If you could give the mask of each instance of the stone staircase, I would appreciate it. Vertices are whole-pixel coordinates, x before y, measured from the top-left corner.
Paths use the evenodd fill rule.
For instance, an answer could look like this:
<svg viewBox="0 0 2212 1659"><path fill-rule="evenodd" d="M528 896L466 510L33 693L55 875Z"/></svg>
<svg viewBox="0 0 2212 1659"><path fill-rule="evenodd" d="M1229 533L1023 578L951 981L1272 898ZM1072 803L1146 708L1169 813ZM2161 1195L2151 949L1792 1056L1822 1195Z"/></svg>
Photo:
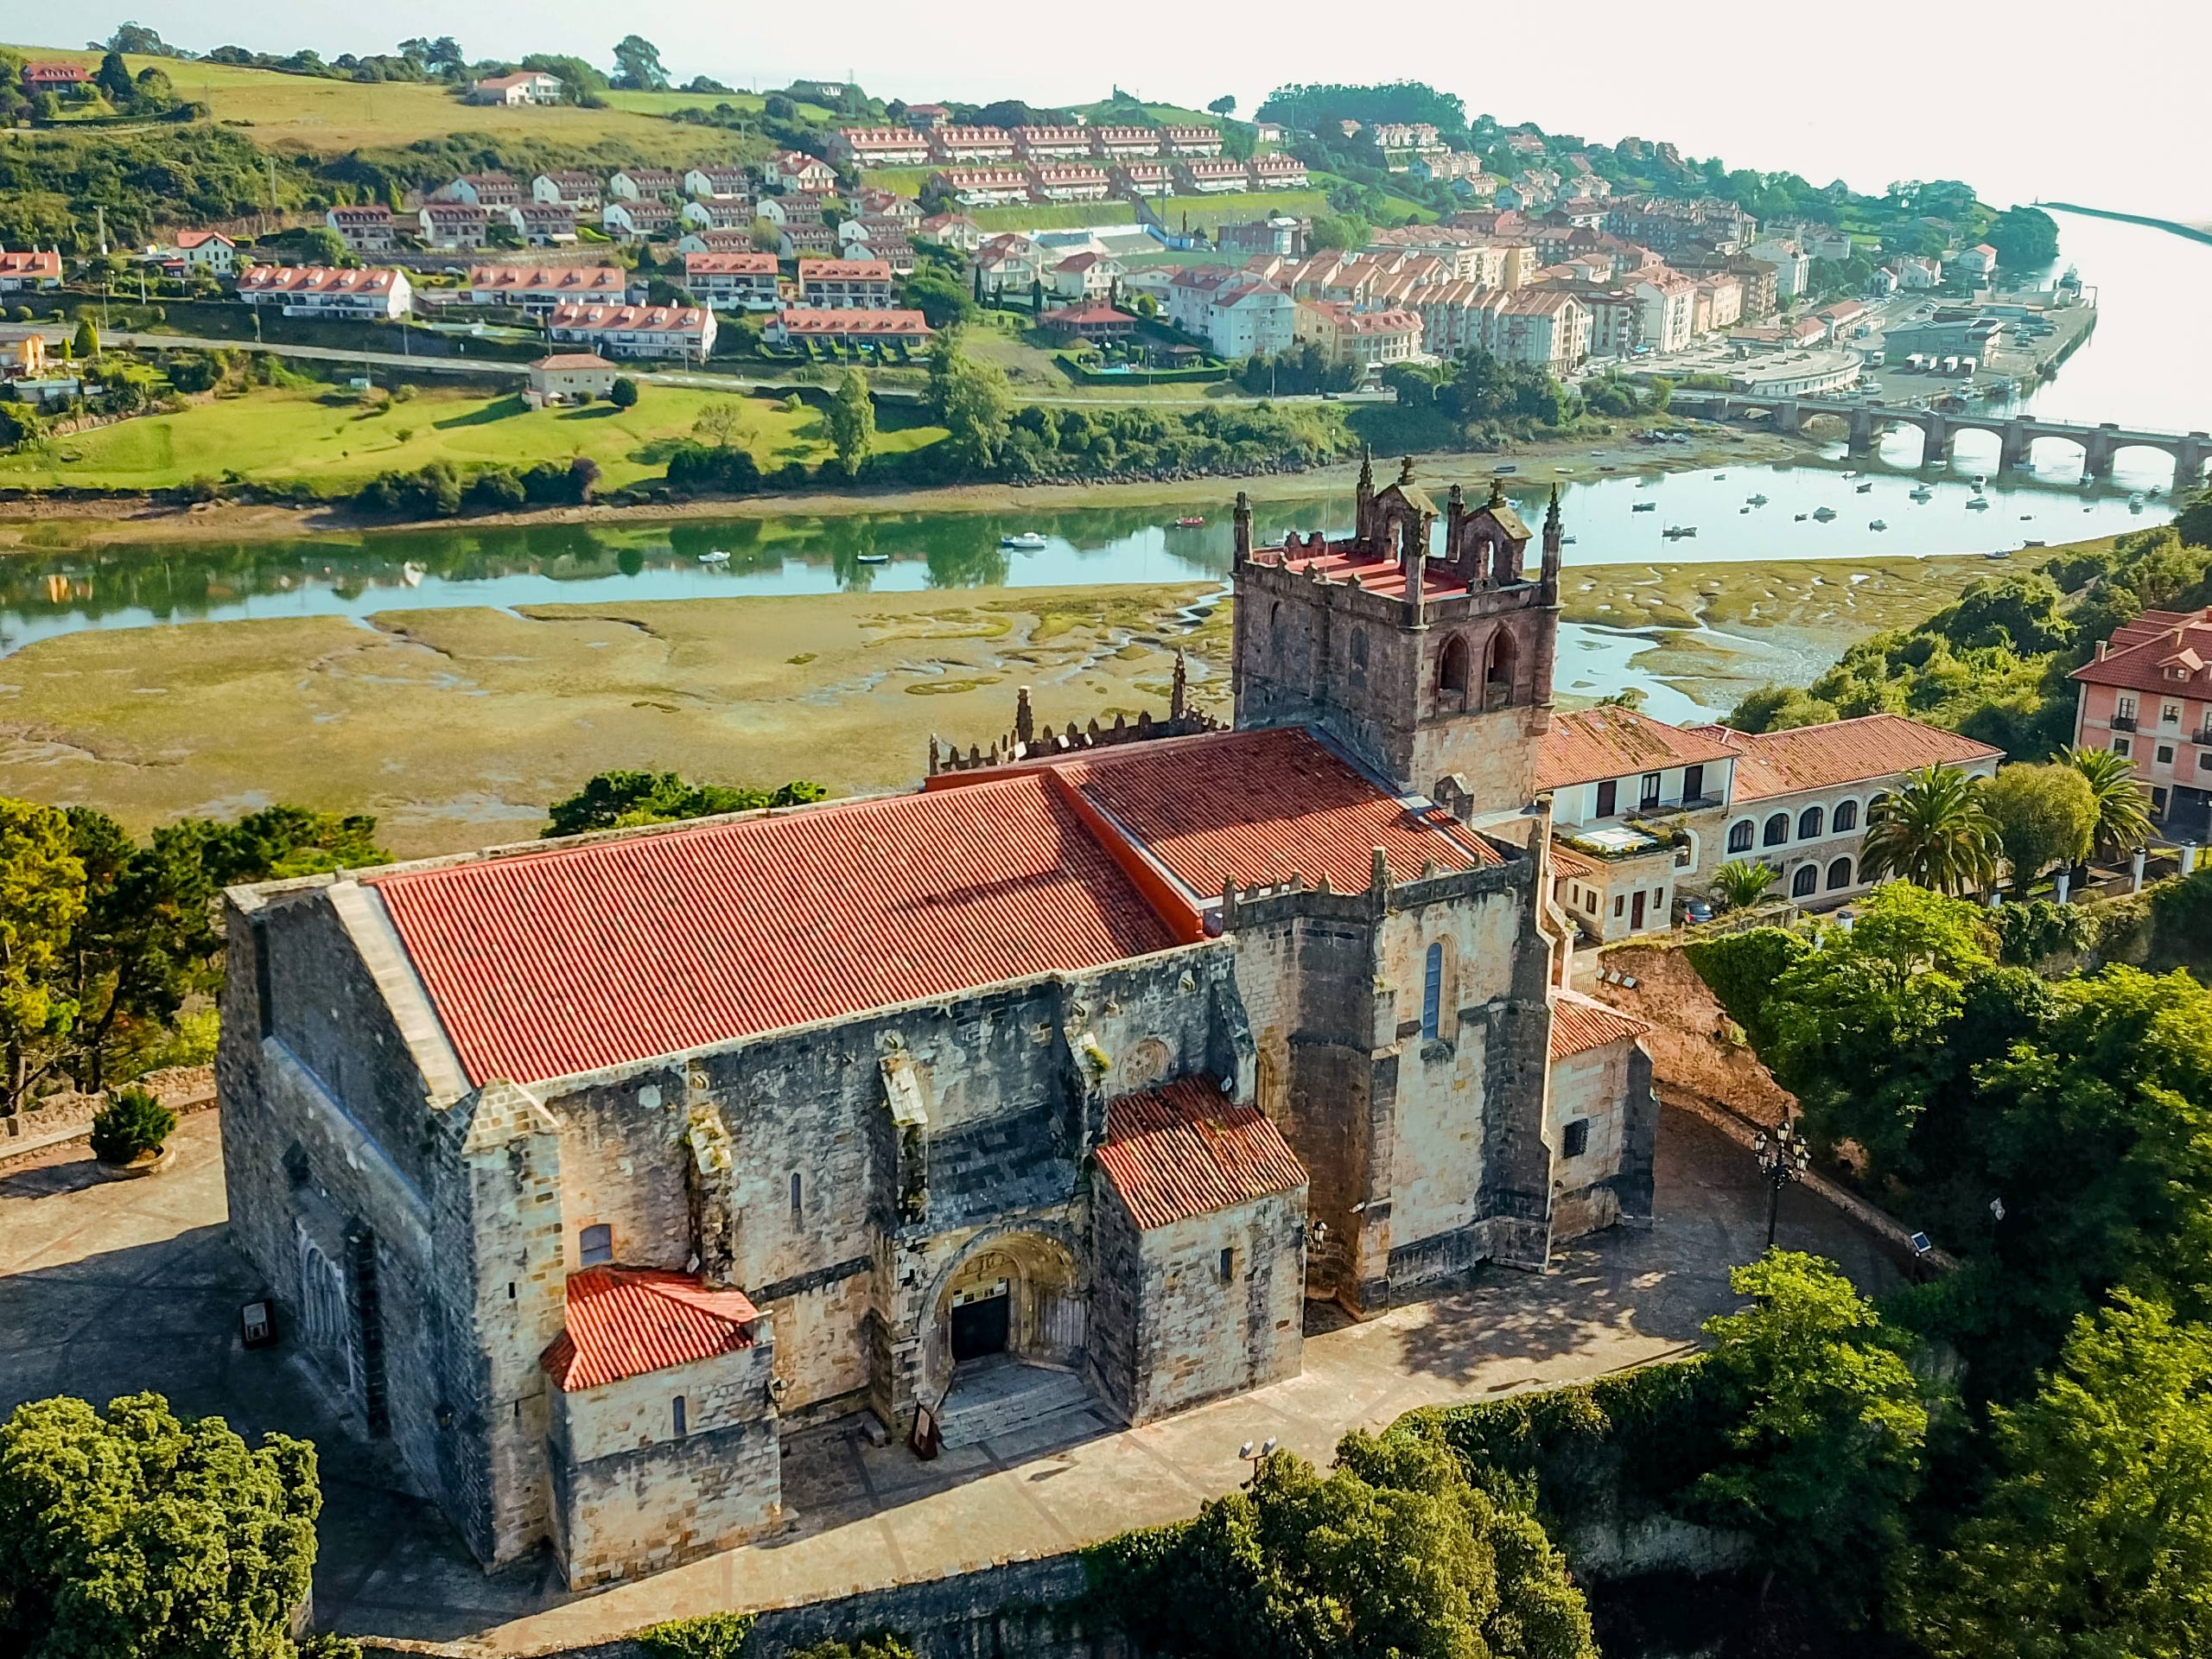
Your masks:
<svg viewBox="0 0 2212 1659"><path fill-rule="evenodd" d="M964 1364L944 1404L941 1419L942 1443L947 1448L975 1445L1030 1426L1048 1416L1088 1405L1090 1395L1080 1379L1071 1372L1026 1363L1011 1357Z"/></svg>

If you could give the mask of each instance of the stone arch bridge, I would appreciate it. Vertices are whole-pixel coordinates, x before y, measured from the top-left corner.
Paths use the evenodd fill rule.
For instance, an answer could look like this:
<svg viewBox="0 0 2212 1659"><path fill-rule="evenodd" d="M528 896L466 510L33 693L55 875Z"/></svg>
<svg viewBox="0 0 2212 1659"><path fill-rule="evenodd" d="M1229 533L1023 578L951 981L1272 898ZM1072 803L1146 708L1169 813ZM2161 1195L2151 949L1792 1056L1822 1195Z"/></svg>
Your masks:
<svg viewBox="0 0 2212 1659"><path fill-rule="evenodd" d="M1814 398L1698 396L1676 393L1674 407L1717 420L1743 419L1759 410L1767 412L1776 430L1795 435L1814 416L1832 416L1847 424L1853 456L1871 454L1879 432L1891 426L1914 426L1923 435L1923 465L1948 457L1952 441L1962 431L1987 432L1999 440L2000 473L2025 466L2036 439L2056 438L2073 442L2082 450L2084 475L2095 480L2108 477L2119 451L2132 448L2156 448L2173 459L2175 490L2193 488L2203 480L2207 461L2212 460L2212 435L2202 429L2182 434L2125 428L2113 422L2093 425L2014 416L1865 404Z"/></svg>

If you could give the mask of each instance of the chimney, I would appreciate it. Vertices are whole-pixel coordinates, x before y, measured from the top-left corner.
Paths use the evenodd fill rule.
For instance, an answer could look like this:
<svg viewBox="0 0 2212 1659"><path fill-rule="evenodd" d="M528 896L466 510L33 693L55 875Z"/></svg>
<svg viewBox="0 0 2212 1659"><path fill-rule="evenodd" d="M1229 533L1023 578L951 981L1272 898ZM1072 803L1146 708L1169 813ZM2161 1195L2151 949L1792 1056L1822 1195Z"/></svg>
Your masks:
<svg viewBox="0 0 2212 1659"><path fill-rule="evenodd" d="M2107 640L2101 639L2096 642L2094 649L2094 660L2101 661L2105 659L2107 651Z"/></svg>

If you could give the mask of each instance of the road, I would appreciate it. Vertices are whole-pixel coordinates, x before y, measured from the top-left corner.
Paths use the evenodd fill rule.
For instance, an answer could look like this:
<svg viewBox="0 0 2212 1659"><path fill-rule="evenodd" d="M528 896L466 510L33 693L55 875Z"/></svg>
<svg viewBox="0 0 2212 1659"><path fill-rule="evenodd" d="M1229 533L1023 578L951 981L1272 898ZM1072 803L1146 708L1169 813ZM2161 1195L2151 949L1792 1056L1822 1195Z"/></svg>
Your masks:
<svg viewBox="0 0 2212 1659"><path fill-rule="evenodd" d="M116 344L146 349L235 350L276 353L291 359L433 372L451 372L523 379L528 365L513 360L353 351L331 347L159 333L114 332L104 337ZM805 389L803 384L785 379L706 372L695 370L658 371L638 368L633 376L643 383L741 393L761 391L789 392ZM1147 397L1132 404L1137 407L1212 407L1280 404L1394 402L1395 395L1386 391L1334 394L1284 395L1273 399L1242 394L1208 397L1198 395ZM1093 408L1114 404L1115 399L1077 395L1023 393L1018 401L1035 404ZM925 394L920 388L877 385L872 391L878 400L919 402ZM58 344L67 331L51 330L48 336Z"/></svg>

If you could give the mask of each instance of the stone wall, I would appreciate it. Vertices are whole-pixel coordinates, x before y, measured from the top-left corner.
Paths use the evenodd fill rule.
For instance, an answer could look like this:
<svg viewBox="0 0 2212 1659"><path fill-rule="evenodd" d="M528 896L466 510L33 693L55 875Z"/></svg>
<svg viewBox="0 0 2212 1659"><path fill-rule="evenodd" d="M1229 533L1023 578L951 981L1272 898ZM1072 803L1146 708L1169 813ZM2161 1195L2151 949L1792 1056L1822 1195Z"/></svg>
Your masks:
<svg viewBox="0 0 2212 1659"><path fill-rule="evenodd" d="M1649 1058L1634 1039L1625 1039L1554 1062L1550 1109L1555 1155L1552 1225L1554 1240L1573 1238L1626 1220L1648 1221L1651 1215L1657 1109ZM1588 1124L1586 1146L1581 1154L1569 1158L1565 1152L1567 1127L1578 1120Z"/></svg>
<svg viewBox="0 0 2212 1659"><path fill-rule="evenodd" d="M742 1541L774 1521L781 1512L779 1427L767 1385L772 1371L772 1342L765 1320L751 1348L554 1396L552 1431L554 1483L553 1535L571 1590L635 1573L660 1570ZM681 1398L684 1417L679 1431L675 1402Z"/></svg>
<svg viewBox="0 0 2212 1659"><path fill-rule="evenodd" d="M1141 1422L1297 1375L1302 1365L1304 1193L1300 1188L1144 1231L1139 1237L1141 1296L1129 1419Z"/></svg>
<svg viewBox="0 0 2212 1659"><path fill-rule="evenodd" d="M114 1095L132 1088L147 1090L178 1116L214 1107L218 1100L213 1065L160 1068L111 1090L86 1093L67 1090L38 1098L20 1112L0 1116L0 1163L89 1135L93 1119Z"/></svg>

